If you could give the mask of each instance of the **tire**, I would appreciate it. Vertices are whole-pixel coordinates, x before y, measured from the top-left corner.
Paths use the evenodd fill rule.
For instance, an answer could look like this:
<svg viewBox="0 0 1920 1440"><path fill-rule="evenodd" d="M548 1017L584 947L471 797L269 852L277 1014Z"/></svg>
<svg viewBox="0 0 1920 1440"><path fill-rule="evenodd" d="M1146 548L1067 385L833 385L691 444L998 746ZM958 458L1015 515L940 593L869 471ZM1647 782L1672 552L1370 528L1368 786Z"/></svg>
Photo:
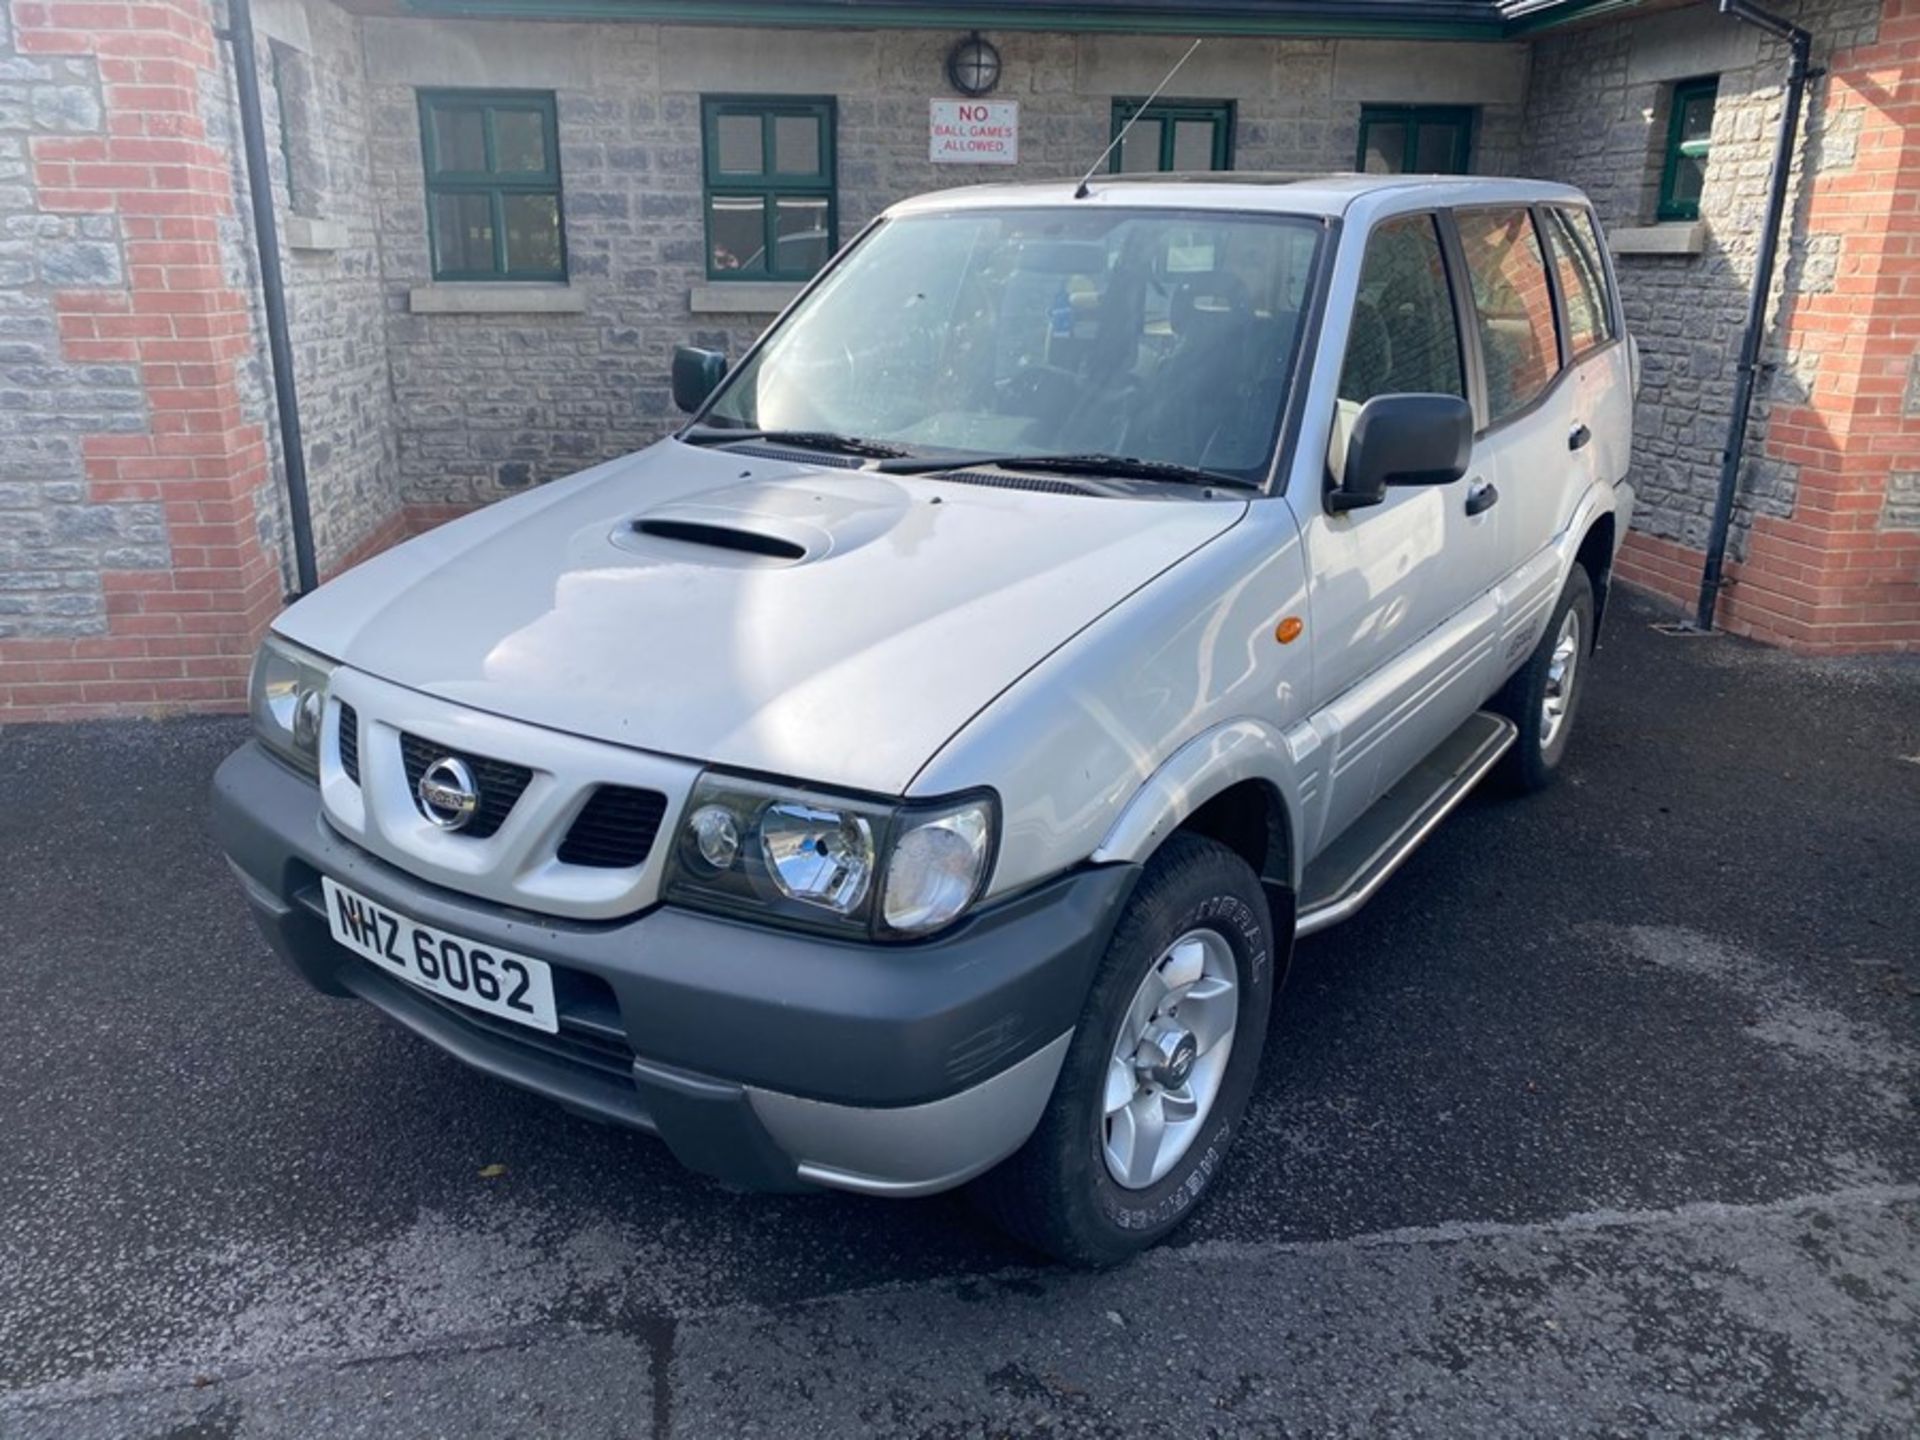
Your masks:
<svg viewBox="0 0 1920 1440"><path fill-rule="evenodd" d="M1499 778L1504 787L1518 793L1533 793L1554 782L1570 741L1593 647L1595 608L1593 585L1584 568L1576 562L1571 568L1546 629L1527 662L1508 681L1489 707L1515 722L1519 735L1500 763ZM1550 693L1560 701L1556 718L1548 707Z"/></svg>
<svg viewBox="0 0 1920 1440"><path fill-rule="evenodd" d="M973 1185L975 1202L1004 1229L1033 1248L1073 1265L1092 1268L1116 1264L1156 1244L1182 1222L1216 1179L1259 1070L1273 996L1277 954L1267 899L1253 870L1234 852L1211 840L1177 831L1149 862L1108 944L1043 1118L1022 1150ZM1167 1159L1164 1174L1147 1165L1150 1121L1156 1097L1165 1128L1153 1157ZM1138 1034L1143 1014L1164 1016L1146 1023L1149 1036L1121 1062L1122 1035ZM1131 1184L1116 1178L1115 1165L1133 1160ZM1130 1102L1108 1111L1128 1082L1136 1087ZM1141 1056L1167 1055L1168 1065L1145 1068ZM1232 994L1213 984L1231 970ZM1205 966L1198 981L1186 981L1197 962ZM1232 1026L1221 1036L1220 1020L1230 1014ZM1184 1004L1189 1030L1175 1017ZM1151 1012L1136 1007L1157 999ZM1196 1113L1176 1118L1191 1103Z"/></svg>

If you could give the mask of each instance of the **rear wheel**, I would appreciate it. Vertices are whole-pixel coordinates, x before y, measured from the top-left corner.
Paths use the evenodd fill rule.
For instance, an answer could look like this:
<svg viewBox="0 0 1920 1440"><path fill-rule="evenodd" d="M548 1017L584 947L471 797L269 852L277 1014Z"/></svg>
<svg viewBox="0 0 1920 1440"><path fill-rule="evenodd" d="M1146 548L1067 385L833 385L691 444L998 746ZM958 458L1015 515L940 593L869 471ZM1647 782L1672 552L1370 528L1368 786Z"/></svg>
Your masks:
<svg viewBox="0 0 1920 1440"><path fill-rule="evenodd" d="M1183 1221L1214 1180L1244 1111L1259 1065L1273 993L1275 948L1266 897L1251 867L1225 845L1177 832L1150 862L1109 944L1044 1118L1023 1149L975 1185L975 1196L990 1215L1015 1236L1058 1259L1084 1266L1113 1265L1154 1244Z"/></svg>
<svg viewBox="0 0 1920 1440"><path fill-rule="evenodd" d="M1514 721L1520 734L1502 761L1501 777L1511 789L1531 792L1552 783L1568 747L1582 691L1594 633L1594 591L1584 567L1573 564L1547 628L1526 664L1507 683L1490 707Z"/></svg>

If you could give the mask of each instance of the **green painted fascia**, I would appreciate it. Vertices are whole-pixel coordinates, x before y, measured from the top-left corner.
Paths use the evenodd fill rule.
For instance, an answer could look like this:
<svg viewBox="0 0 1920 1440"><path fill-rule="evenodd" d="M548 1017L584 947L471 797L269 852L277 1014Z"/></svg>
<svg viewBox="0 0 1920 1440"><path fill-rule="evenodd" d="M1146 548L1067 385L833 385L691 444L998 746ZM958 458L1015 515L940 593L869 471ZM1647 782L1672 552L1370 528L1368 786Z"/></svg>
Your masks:
<svg viewBox="0 0 1920 1440"><path fill-rule="evenodd" d="M1345 18L1323 14L1226 15L1190 13L1171 5L1153 10L1114 12L1067 5L953 5L940 8L878 4L857 6L769 0L404 0L407 11L431 18L529 19L856 29L891 28L1249 36L1288 36L1455 40L1499 40L1507 34L1508 24L1490 9L1487 19Z"/></svg>
<svg viewBox="0 0 1920 1440"><path fill-rule="evenodd" d="M882 3L850 5L821 0L402 0L406 11L426 18L609 21L831 29L895 28L1242 36L1281 36L1488 41L1529 37L1578 21L1640 7L1646 0L1515 0L1488 8L1486 19L1421 17L1416 14L1345 18L1320 8L1308 13L1193 13L1174 4L1131 10L1094 9L1068 4L907 5Z"/></svg>
<svg viewBox="0 0 1920 1440"><path fill-rule="evenodd" d="M1610 13L1638 8L1645 0L1549 0L1545 3L1505 21L1504 34L1510 38L1523 38L1549 31L1574 22L1593 18Z"/></svg>

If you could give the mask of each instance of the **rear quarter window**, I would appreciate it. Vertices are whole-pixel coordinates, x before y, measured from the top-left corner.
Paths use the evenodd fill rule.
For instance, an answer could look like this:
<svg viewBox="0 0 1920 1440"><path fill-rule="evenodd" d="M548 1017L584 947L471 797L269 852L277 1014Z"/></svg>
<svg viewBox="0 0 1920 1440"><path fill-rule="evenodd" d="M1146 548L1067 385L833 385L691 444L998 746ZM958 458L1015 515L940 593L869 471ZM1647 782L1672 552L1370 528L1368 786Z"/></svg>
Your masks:
<svg viewBox="0 0 1920 1440"><path fill-rule="evenodd" d="M1615 308L1601 251L1598 233L1590 214L1584 210L1553 206L1544 211L1549 244L1564 300L1570 350L1576 359L1616 337Z"/></svg>

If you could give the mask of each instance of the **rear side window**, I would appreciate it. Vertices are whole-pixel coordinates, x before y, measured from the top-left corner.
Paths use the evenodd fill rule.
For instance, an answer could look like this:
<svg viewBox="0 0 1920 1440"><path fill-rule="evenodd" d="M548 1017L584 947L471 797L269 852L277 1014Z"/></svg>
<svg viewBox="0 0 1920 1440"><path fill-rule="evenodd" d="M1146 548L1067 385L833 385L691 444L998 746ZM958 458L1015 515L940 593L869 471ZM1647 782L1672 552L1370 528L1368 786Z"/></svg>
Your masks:
<svg viewBox="0 0 1920 1440"><path fill-rule="evenodd" d="M1369 235L1338 393L1339 400L1359 405L1378 395L1409 392L1442 393L1464 397L1460 345L1456 315L1434 218L1426 214L1386 220Z"/></svg>
<svg viewBox="0 0 1920 1440"><path fill-rule="evenodd" d="M1468 267L1486 372L1490 424L1498 424L1531 404L1553 380L1559 369L1553 302L1544 256L1529 210L1523 208L1461 210L1456 219Z"/></svg>
<svg viewBox="0 0 1920 1440"><path fill-rule="evenodd" d="M1576 359L1614 337L1614 312L1596 230L1589 212L1555 207L1545 211L1549 242L1565 305L1570 350Z"/></svg>

